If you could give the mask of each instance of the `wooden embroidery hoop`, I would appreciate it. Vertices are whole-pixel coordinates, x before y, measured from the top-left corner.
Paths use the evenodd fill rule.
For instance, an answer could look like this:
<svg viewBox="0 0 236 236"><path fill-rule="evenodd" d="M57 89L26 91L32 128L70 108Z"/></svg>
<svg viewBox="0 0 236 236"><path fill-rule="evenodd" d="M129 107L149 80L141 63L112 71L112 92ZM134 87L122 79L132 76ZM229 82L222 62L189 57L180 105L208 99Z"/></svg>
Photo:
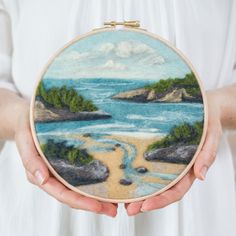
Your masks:
<svg viewBox="0 0 236 236"><path fill-rule="evenodd" d="M208 122L208 111L207 100L205 92L201 81L195 69L192 64L180 50L171 45L168 41L157 35L153 33L145 31L147 29L139 29L139 21L132 21L118 22L113 21L109 22L105 22L104 25L111 25L106 27L95 29L89 32L79 36L70 41L57 51L49 60L44 68L40 74L34 89L34 93L31 100L30 109L30 125L34 142L37 150L51 172L55 177L57 179L68 188L82 195L102 201L106 202L119 203L129 203L143 200L160 194L169 189L180 181L187 173L193 165L202 147L205 140L207 130ZM194 74L198 82L200 89L203 101L204 120L203 129L201 140L195 153L191 161L177 178L172 181L160 190L154 193L140 197L135 198L123 199L105 198L89 194L80 190L76 187L73 186L66 181L56 172L47 159L41 149L36 133L34 122L34 106L36 95L36 91L40 81L42 80L44 75L57 56L67 48L76 42L82 39L90 36L96 34L106 31L113 31L115 30L124 30L136 32L145 34L151 37L160 41L179 55L186 64L187 64ZM115 25L122 25L125 27L117 29Z"/></svg>

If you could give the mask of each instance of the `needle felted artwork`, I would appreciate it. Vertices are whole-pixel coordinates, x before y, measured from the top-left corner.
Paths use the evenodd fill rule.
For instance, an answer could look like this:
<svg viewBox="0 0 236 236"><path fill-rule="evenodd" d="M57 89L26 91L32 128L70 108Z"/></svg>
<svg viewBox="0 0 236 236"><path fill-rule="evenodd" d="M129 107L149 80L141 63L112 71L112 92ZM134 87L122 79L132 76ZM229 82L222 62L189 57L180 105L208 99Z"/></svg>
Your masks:
<svg viewBox="0 0 236 236"><path fill-rule="evenodd" d="M31 105L31 126L35 144L40 154L55 177L69 188L84 195L109 202L130 202L144 199L162 192L170 188L180 180L191 168L204 140L207 121L207 113L204 92L200 81L192 65L180 51L158 36L137 27L127 27L119 28L112 26L94 30L71 41L54 55L44 69L37 84Z"/></svg>

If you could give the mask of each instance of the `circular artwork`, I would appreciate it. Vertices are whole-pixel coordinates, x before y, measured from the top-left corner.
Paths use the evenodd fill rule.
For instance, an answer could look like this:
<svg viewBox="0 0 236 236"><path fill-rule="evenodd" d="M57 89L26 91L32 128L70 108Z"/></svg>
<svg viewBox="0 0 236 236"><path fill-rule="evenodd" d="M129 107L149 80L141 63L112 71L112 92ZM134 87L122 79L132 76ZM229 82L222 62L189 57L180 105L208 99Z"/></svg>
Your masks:
<svg viewBox="0 0 236 236"><path fill-rule="evenodd" d="M69 43L52 58L43 72L34 94L31 105L31 127L36 146L40 154L54 175L69 188L84 195L111 202L130 202L143 199L160 193L177 183L189 170L204 141L206 126L206 120L205 97L193 68L180 52L155 35L141 30L125 28L121 29L104 29L90 32Z"/></svg>

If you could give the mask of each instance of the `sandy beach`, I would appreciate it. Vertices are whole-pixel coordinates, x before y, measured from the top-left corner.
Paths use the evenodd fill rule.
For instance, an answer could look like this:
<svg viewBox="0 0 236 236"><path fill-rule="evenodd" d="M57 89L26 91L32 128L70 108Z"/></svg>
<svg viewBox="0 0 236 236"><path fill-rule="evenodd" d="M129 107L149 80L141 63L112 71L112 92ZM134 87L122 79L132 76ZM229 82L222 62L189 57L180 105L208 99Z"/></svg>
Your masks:
<svg viewBox="0 0 236 236"><path fill-rule="evenodd" d="M122 148L118 146L114 147L111 151L97 152L90 152L94 158L99 160L109 167L110 172L109 176L105 182L94 184L80 186L77 188L84 192L102 197L113 199L123 199L139 197L135 195L136 183L133 183L129 185L120 185L119 180L124 178L124 170L119 167L123 160L124 152ZM148 146L152 143L160 139L162 137L136 137L121 135L110 135L103 137L107 139L117 140L134 145L136 147L137 153L136 157L132 163L133 168L141 167L145 167L148 169L148 173L153 172L163 174L173 174L177 175L183 171L186 165L180 164L176 164L160 162L152 162L144 160L143 154ZM111 145L98 142L91 137L85 137L79 134L70 135L70 137L84 141L83 148L94 146L98 146ZM164 186L171 182L172 180L163 179L155 176L150 176L142 173L140 178L143 182L152 183L156 183L163 184Z"/></svg>

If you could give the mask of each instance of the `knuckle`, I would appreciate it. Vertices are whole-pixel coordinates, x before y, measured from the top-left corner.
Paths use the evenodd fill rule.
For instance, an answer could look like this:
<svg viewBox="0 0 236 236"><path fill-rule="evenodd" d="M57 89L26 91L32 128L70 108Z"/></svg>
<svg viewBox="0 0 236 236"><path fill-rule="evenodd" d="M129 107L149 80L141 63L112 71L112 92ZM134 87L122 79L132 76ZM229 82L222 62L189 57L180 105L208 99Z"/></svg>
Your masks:
<svg viewBox="0 0 236 236"><path fill-rule="evenodd" d="M61 199L59 198L61 197L56 197L55 195L54 197L59 203L64 204L66 203Z"/></svg>
<svg viewBox="0 0 236 236"><path fill-rule="evenodd" d="M32 162L30 158L25 158L23 162L23 164L26 170L30 171L32 166Z"/></svg>
<svg viewBox="0 0 236 236"><path fill-rule="evenodd" d="M55 197L55 198L59 203L64 204L66 204L61 200L63 199L58 198L60 197Z"/></svg>
<svg viewBox="0 0 236 236"><path fill-rule="evenodd" d="M211 162L214 161L216 157L216 151L214 150L209 150L207 153L207 158L208 156L207 161L207 163L209 164L213 163Z"/></svg>
<svg viewBox="0 0 236 236"><path fill-rule="evenodd" d="M174 200L176 201L180 201L183 197L183 193L181 188L177 186L176 185L175 191L175 195Z"/></svg>
<svg viewBox="0 0 236 236"><path fill-rule="evenodd" d="M183 197L182 195L178 195L175 200L177 201L175 202L180 201L181 201Z"/></svg>
<svg viewBox="0 0 236 236"><path fill-rule="evenodd" d="M204 149L202 150L203 156L208 164L211 164L212 161L215 160L217 153L214 149L206 150L208 149Z"/></svg>
<svg viewBox="0 0 236 236"><path fill-rule="evenodd" d="M64 187L63 189L59 191L58 198L58 199L60 202L68 205L68 202L65 195L65 191L66 191Z"/></svg>
<svg viewBox="0 0 236 236"><path fill-rule="evenodd" d="M72 209L77 209L75 210L79 209L81 209L72 204L67 205Z"/></svg>
<svg viewBox="0 0 236 236"><path fill-rule="evenodd" d="M29 183L30 181L30 183L35 185L35 182L33 178L30 174L26 173L26 177L28 181Z"/></svg>

